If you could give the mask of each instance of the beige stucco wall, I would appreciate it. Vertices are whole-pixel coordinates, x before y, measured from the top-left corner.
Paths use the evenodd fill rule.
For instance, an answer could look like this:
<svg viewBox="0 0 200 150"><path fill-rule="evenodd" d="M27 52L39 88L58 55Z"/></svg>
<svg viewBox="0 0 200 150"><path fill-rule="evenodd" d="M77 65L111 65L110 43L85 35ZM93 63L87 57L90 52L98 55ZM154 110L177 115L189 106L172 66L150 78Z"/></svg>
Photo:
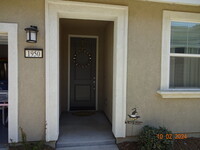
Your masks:
<svg viewBox="0 0 200 150"><path fill-rule="evenodd" d="M111 22L106 26L105 31L105 42L104 59L104 83L103 87L104 91L103 90L104 100L104 111L107 117L112 124L112 107L113 97L112 93L113 95L112 89L113 91L112 85L113 87L113 38L114 24L115 23Z"/></svg>
<svg viewBox="0 0 200 150"><path fill-rule="evenodd" d="M111 4L116 4L129 6L128 57L127 103L127 113L129 113L132 108L136 106L138 109L141 119L144 123L143 125L164 126L175 132L199 132L200 128L199 107L200 103L200 99L162 99L156 92L160 86L161 62L161 40L162 18L162 10L172 10L190 12L200 12L200 7L187 6L170 4L166 4L147 2L143 2L132 0L80 0L82 1ZM45 55L43 59L24 59L24 47L32 47L45 48L45 39L44 35L45 29L45 19L44 15L45 9L44 4L44 0L29 0L25 2L24 0L0 0L0 22L10 22L18 24L18 43L19 77L19 126L22 127L27 134L29 140L39 140L45 137ZM25 42L26 37L24 29L31 25L37 25L39 29L38 39L38 43L34 44L29 44ZM132 126L127 125L127 136L133 135L137 135L141 126L133 126L133 133L132 130Z"/></svg>
<svg viewBox="0 0 200 150"><path fill-rule="evenodd" d="M133 107L137 107L142 121L145 123L142 125L164 126L168 128L174 132L199 132L200 128L199 123L200 123L200 119L198 116L200 112L199 110L200 100L198 99L163 99L155 92L160 89L161 71L161 49L162 11L165 10L172 10L192 12L200 12L200 7L190 7L166 4L148 3L136 2L130 4L129 15L129 19L128 56L128 67L127 102L127 114ZM132 126L128 124L127 129L127 136L133 135L137 135L140 130L139 129L143 126L133 126L133 133L132 130Z"/></svg>
<svg viewBox="0 0 200 150"><path fill-rule="evenodd" d="M18 109L19 117L19 127L22 127L27 134L28 140L37 140L44 139L45 125L45 57L42 59L30 59L24 58L24 48L31 47L44 48L45 37L44 36L44 25L45 21L44 12L44 1L38 0L29 0L25 2L24 0L10 0L8 1L4 0L0 0L0 23L18 23L18 54L19 78L18 76L19 82L19 105ZM38 36L38 40L37 44L30 44L26 43L26 36L24 28L31 26L29 25L34 25L38 26L39 30Z"/></svg>

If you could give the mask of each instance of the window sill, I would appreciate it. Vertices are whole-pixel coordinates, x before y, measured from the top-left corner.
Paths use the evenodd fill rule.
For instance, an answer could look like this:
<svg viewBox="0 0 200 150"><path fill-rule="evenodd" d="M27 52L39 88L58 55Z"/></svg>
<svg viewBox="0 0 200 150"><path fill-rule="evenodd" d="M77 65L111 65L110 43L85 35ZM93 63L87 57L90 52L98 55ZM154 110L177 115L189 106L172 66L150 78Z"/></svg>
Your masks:
<svg viewBox="0 0 200 150"><path fill-rule="evenodd" d="M172 90L168 89L170 90L160 90L156 92L161 95L163 99L164 98L200 98L200 90Z"/></svg>

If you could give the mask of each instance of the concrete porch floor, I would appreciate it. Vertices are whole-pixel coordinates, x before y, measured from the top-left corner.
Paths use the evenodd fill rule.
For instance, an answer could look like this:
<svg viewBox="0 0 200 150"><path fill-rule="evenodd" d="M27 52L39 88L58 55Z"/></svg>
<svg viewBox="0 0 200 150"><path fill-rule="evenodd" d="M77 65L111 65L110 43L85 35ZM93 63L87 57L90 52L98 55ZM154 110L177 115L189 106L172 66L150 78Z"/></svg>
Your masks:
<svg viewBox="0 0 200 150"><path fill-rule="evenodd" d="M74 115L73 113L69 113L65 112L66 113L62 113L60 120L60 133L59 138L57 142L57 150L103 150L101 149L108 150L118 150L118 149L115 143L115 139L112 133L112 129L111 125L105 116L104 113L100 112L96 112L93 114L89 116L82 116Z"/></svg>

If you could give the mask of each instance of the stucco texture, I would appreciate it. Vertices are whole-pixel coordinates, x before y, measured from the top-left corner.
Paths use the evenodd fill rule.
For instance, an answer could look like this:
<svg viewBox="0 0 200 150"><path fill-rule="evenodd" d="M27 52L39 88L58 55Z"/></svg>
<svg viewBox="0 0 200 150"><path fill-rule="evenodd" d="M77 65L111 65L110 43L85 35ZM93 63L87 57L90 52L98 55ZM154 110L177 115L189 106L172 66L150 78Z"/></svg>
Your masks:
<svg viewBox="0 0 200 150"><path fill-rule="evenodd" d="M18 23L18 64L19 72L18 76L19 84L19 101L18 106L19 120L19 127L23 128L23 129L27 135L28 140L34 140L32 141L44 139L45 134L45 58L41 59L32 59L24 58L24 48L30 48L28 47L39 48L44 48L45 43L44 30L45 17L44 1L38 0L29 0L25 2L24 0L0 0L0 23ZM26 34L24 28L31 26L29 25L34 25L38 26L39 30L38 35L38 41L36 44L32 44L26 43Z"/></svg>
<svg viewBox="0 0 200 150"><path fill-rule="evenodd" d="M132 0L81 0L81 2L91 2L109 4L125 5L129 7L128 48L128 65L127 88L127 114L130 113L133 107L137 107L141 119L144 123L138 126L127 125L127 136L134 136L138 134L142 125L164 126L175 132L198 133L200 130L200 120L199 113L200 99L163 99L157 93L160 87L161 73L161 50L162 18L162 10L171 10L189 12L195 12L200 13L200 7L189 6L138 1ZM29 140L37 140L44 139L45 135L45 55L43 59L28 59L24 58L24 47L33 47L44 48L45 42L44 32L45 20L45 13L44 0L27 0L26 2L23 0L0 0L0 22L13 22L18 23L18 47L19 51L18 55L19 61L19 126L22 127L27 134ZM29 44L25 42L26 37L24 29L31 25L37 25L39 29L38 40L38 44Z"/></svg>

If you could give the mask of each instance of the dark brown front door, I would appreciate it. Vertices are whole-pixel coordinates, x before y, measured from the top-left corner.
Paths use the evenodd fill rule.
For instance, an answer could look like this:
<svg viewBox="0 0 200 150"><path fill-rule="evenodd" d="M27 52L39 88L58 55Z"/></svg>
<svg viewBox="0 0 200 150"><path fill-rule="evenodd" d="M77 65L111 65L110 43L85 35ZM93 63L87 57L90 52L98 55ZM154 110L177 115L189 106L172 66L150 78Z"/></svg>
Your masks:
<svg viewBox="0 0 200 150"><path fill-rule="evenodd" d="M89 38L71 37L70 40L70 110L95 110L96 100L95 101L96 93L96 46L97 42L96 38Z"/></svg>

